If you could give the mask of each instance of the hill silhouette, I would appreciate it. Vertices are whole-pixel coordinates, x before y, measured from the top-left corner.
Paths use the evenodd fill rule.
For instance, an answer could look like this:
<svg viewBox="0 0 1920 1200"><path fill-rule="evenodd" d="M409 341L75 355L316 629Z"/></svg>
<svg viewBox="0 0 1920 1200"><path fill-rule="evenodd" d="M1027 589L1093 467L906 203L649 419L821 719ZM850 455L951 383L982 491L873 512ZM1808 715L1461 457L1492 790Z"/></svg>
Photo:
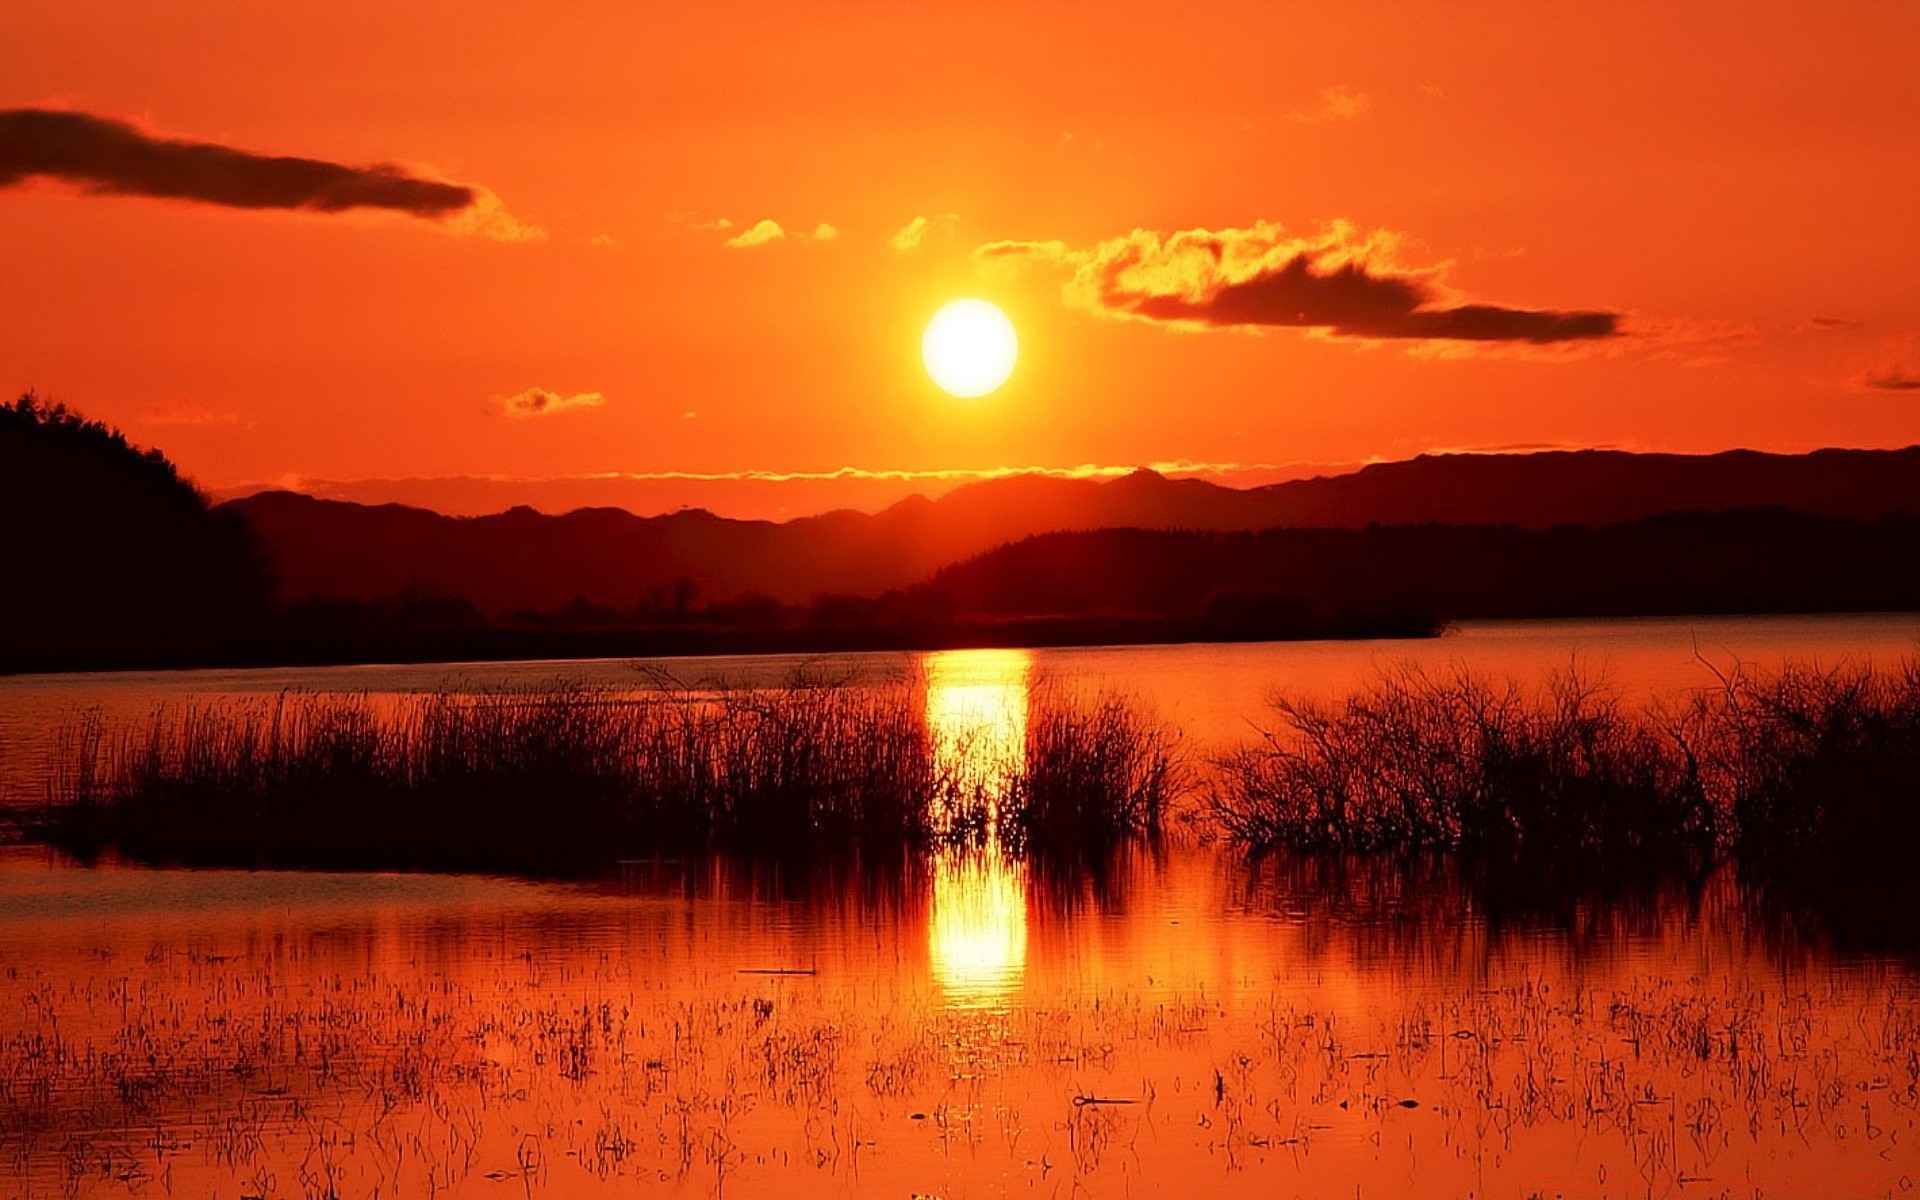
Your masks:
<svg viewBox="0 0 1920 1200"><path fill-rule="evenodd" d="M1109 530L1037 535L945 569L899 596L904 610L963 613L980 620L1144 616L1194 621L1221 637L1235 626L1310 630L1354 616L1379 622L1419 614L1438 619L1920 609L1920 515L1897 514L1866 521L1771 509L1664 514L1597 528L1563 525L1540 531L1508 526L1398 525L1348 529L1273 529L1257 533Z"/></svg>
<svg viewBox="0 0 1920 1200"><path fill-rule="evenodd" d="M3 552L10 582L0 589L0 668L192 659L215 653L255 631L268 612L273 583L263 554L239 512L213 509L159 451L135 448L120 432L29 394L0 407L0 510L5 513Z"/></svg>
<svg viewBox="0 0 1920 1200"><path fill-rule="evenodd" d="M270 548L287 599L384 600L411 594L455 595L494 619L523 609L550 610L578 601L625 609L675 589L722 600L753 592L794 604L825 594L872 595L921 582L940 568L1039 533L1110 528L1181 529L1226 533L1283 527L1357 528L1372 524L1508 525L1535 531L1565 524L1600 527L1669 512L1718 512L1765 507L1863 521L1920 509L1920 446L1899 450L1824 450L1798 456L1739 451L1703 456L1584 451L1497 455L1438 455L1366 467L1353 473L1242 489L1140 471L1108 482L1025 476L967 485L936 500L913 498L872 515L841 511L781 523L731 520L698 509L648 518L605 507L547 516L526 507L470 519L398 505L365 505L273 491L229 502L220 509L245 518Z"/></svg>

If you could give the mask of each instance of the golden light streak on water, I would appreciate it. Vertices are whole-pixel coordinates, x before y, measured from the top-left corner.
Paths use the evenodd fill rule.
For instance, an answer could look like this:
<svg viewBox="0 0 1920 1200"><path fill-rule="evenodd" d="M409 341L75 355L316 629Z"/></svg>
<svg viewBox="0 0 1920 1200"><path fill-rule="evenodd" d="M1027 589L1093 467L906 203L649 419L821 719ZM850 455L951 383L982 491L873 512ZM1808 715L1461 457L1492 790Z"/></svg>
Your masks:
<svg viewBox="0 0 1920 1200"><path fill-rule="evenodd" d="M1019 991L1025 974L1027 946L1026 870L991 839L984 847L965 851L943 851L934 862L928 934L932 975L950 1004L965 1007L1000 1006ZM1031 653L1021 650L965 650L931 654L925 662L928 723L939 767L958 776L967 792L977 791L991 807L1003 800L1025 751Z"/></svg>

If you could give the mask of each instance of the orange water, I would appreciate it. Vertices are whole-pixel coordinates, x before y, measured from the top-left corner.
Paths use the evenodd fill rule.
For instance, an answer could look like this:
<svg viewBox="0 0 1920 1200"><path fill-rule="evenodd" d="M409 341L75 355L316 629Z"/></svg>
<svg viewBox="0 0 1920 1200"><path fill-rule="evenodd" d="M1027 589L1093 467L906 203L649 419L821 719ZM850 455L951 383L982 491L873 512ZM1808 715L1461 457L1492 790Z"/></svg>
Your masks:
<svg viewBox="0 0 1920 1200"><path fill-rule="evenodd" d="M1694 907L1676 900L1599 931L1500 930L1443 895L1391 916L1322 908L1283 881L1261 883L1207 852L1140 861L1108 896L1044 894L996 871L937 873L903 894L774 899L712 873L692 890L584 889L464 879L70 870L13 859L0 874L0 1115L0 1193L220 1195L375 1195L625 1194L640 1180L686 1195L1131 1195L1178 1187L1247 1195L1900 1195L1920 1168L1920 987L1906 966L1783 947L1752 935L1722 881Z"/></svg>
<svg viewBox="0 0 1920 1200"><path fill-rule="evenodd" d="M1131 852L1096 876L1054 877L995 849L856 877L807 879L693 861L634 864L625 878L588 886L445 877L80 869L26 847L0 854L0 1196L612 1196L644 1190L683 1196L1784 1196L1904 1196L1920 1177L1920 979L1906 960L1836 952L1760 920L1725 870L1690 890L1500 915L1462 884L1306 861L1250 866L1213 847ZM1130 671L1143 693L1176 708L1225 712L1264 651L1202 646L1161 651L971 652L922 662L935 747L991 780L1021 745L1026 697L1039 673ZM1654 691L1691 656L1641 630L1629 683ZM1290 660L1296 681L1333 687L1310 653ZM1905 650L1896 626L1874 652Z"/></svg>

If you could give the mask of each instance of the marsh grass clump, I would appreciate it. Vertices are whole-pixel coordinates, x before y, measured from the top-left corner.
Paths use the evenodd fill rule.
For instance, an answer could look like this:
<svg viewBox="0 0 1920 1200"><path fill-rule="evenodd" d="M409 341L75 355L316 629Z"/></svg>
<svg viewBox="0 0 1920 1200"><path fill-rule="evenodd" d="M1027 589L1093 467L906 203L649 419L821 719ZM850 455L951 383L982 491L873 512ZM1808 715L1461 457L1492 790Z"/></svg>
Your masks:
<svg viewBox="0 0 1920 1200"><path fill-rule="evenodd" d="M1110 691L1086 696L1049 683L1036 691L1028 712L1024 758L1009 790L1007 831L1017 846L1108 850L1135 836L1158 834L1171 806L1187 789L1191 781L1174 732L1155 720L1128 697Z"/></svg>
<svg viewBox="0 0 1920 1200"><path fill-rule="evenodd" d="M1826 669L1798 664L1764 677L1744 670L1718 675L1718 686L1699 694L1689 715L1703 767L1734 825L1744 875L1786 899L1810 903L1834 925L1876 940L1888 935L1909 937L1910 886L1916 845L1920 845L1920 659L1911 659L1888 671L1849 663Z"/></svg>
<svg viewBox="0 0 1920 1200"><path fill-rule="evenodd" d="M1721 825L1693 770L1669 753L1663 733L1631 717L1612 693L1570 669L1531 693L1512 681L1496 686L1462 671L1441 677L1405 667L1385 673L1373 686L1332 705L1281 696L1272 701L1281 727L1223 758L1209 807L1227 833L1246 844L1334 850L1459 849L1506 852L1607 852L1660 853L1712 845Z"/></svg>
<svg viewBox="0 0 1920 1200"><path fill-rule="evenodd" d="M1874 869L1883 878L1905 861L1920 824L1920 662L1886 671L1855 664L1827 670L1793 665L1766 676L1736 670L1678 707L1630 708L1609 688L1569 669L1531 692L1513 681L1494 685L1463 671L1436 677L1413 667L1387 671L1371 686L1334 705L1276 697L1277 727L1220 760L1208 807L1228 836L1252 847L1355 851L1447 849L1565 858L1599 857L1627 865L1701 860L1735 848L1747 863L1804 871Z"/></svg>
<svg viewBox="0 0 1920 1200"><path fill-rule="evenodd" d="M821 846L908 845L927 837L927 800L947 788L911 696L903 689L860 689L801 681L781 688L638 693L565 687L541 691L386 698L289 694L261 703L197 704L159 712L143 727L112 741L91 733L71 740L79 761L56 776L49 807L52 838L84 852L110 846L140 860L194 864L472 870L561 875L600 869L623 857L714 847L805 852Z"/></svg>
<svg viewBox="0 0 1920 1200"><path fill-rule="evenodd" d="M997 838L1020 848L1056 848L1069 838L1108 848L1128 833L1156 829L1174 780L1166 737L1118 699L1039 705L1024 759L998 774L973 770L963 747L936 748L921 692L910 682L872 686L800 677L772 688L658 686L644 691L580 688L388 697L288 693L268 700L195 703L159 710L143 726L111 736L94 716L74 722L52 773L42 835L86 856L110 847L141 862L345 869L473 870L542 875L596 873L627 859L713 850L798 859L852 855L881 859L934 844L965 847Z"/></svg>
<svg viewBox="0 0 1920 1200"><path fill-rule="evenodd" d="M1865 855L1889 846L1890 834L1904 855L1920 823L1920 664L1917 658L1885 672L1852 663L1829 669L1792 665L1768 677L1741 670L1719 676L1719 685L1696 698L1690 720L1701 730L1702 756L1736 822L1742 847L1768 853L1820 845Z"/></svg>

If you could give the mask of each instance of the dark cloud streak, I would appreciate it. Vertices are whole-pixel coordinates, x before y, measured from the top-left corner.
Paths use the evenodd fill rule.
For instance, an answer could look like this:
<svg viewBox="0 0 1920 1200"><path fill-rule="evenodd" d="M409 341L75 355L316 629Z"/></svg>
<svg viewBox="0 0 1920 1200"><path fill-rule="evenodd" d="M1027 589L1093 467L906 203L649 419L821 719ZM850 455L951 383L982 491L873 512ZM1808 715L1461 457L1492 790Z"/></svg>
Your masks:
<svg viewBox="0 0 1920 1200"><path fill-rule="evenodd" d="M1611 337L1618 332L1618 314L1602 311L1542 311L1478 304L1429 308L1430 292L1416 279L1373 273L1353 262L1319 273L1304 253L1274 271L1241 282L1221 284L1199 299L1161 294L1128 297L1122 289L1108 289L1105 294L1132 313L1159 321L1195 321L1214 326L1274 326L1324 328L1344 336L1364 338L1549 343Z"/></svg>
<svg viewBox="0 0 1920 1200"><path fill-rule="evenodd" d="M1068 305L1103 316L1184 327L1223 328L1293 327L1355 339L1548 345L1620 337L1622 315L1604 310L1538 310L1463 301L1445 284L1445 267L1411 268L1400 264L1397 236L1381 230L1368 235L1341 221L1314 236L1290 236L1278 223L1261 221L1248 228L1162 232L1143 229L1081 249L1060 242L1004 241L978 246L973 254L979 267L1000 272L1037 264L1072 272L1062 294Z"/></svg>
<svg viewBox="0 0 1920 1200"><path fill-rule="evenodd" d="M1870 375L1864 381L1868 388L1880 390L1907 391L1920 390L1920 374L1911 374L1899 368Z"/></svg>
<svg viewBox="0 0 1920 1200"><path fill-rule="evenodd" d="M60 178L94 193L179 199L244 209L296 209L331 213L360 208L392 210L430 219L446 217L472 206L480 194L473 188L418 177L390 163L359 167L306 158L261 155L213 143L158 138L123 122L79 112L19 109L0 112L0 187L12 186L34 177Z"/></svg>

